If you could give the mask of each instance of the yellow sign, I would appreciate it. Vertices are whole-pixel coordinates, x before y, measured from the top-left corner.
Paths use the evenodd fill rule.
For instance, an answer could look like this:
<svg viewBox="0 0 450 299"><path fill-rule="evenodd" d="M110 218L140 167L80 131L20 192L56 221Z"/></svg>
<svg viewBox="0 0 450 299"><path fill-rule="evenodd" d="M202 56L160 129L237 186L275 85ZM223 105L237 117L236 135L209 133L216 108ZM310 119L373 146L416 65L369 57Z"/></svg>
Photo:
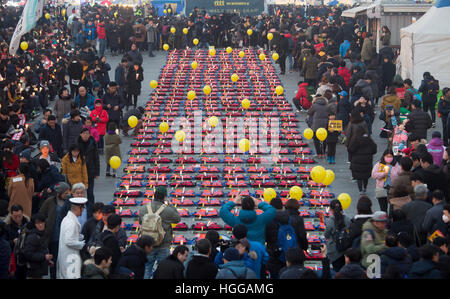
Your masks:
<svg viewBox="0 0 450 299"><path fill-rule="evenodd" d="M341 132L343 130L342 126L342 120L330 120L328 126L328 130L333 129L333 131Z"/></svg>

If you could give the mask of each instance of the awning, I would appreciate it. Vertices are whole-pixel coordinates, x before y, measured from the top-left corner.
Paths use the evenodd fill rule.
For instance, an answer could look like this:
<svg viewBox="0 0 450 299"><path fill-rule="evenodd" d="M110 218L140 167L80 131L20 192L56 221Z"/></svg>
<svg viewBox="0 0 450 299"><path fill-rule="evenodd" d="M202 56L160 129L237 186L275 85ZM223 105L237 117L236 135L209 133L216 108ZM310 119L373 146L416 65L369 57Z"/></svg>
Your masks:
<svg viewBox="0 0 450 299"><path fill-rule="evenodd" d="M355 18L358 13L365 11L372 5L364 5L356 7L343 11L341 15L343 17Z"/></svg>

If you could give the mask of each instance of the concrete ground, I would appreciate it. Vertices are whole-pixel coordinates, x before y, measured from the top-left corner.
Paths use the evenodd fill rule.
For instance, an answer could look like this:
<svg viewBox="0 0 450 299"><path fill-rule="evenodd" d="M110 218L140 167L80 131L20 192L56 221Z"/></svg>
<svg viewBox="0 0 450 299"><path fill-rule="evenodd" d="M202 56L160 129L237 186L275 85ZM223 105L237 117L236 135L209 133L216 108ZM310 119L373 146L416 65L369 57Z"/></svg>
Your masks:
<svg viewBox="0 0 450 299"><path fill-rule="evenodd" d="M343 192L347 193L351 196L352 202L350 207L345 212L347 216L351 217L356 214L356 204L359 197L359 193L356 182L352 181L352 178L347 161L347 152L344 145L338 143L336 155L336 165L328 165L325 159L318 160L319 164L334 171L335 175L335 179L330 191L338 195ZM163 51L154 51L155 57L149 58L147 52L143 53L144 60L143 64L144 74L144 80L142 84L142 91L137 104L144 106L152 90L149 84L152 79L157 80L161 69L165 64L167 53ZM99 178L95 183L95 193L96 201L107 203L112 201L116 183L119 183L120 179L109 178L105 177L105 173L106 165L104 159L104 155L101 158L101 174ZM287 73L279 76L284 86L286 98L290 101L295 95L297 91L297 82L301 79L298 72ZM373 138L378 146L378 152L374 157L374 163L377 161L387 145L387 140L379 137L379 133L384 124L379 118L379 107L377 107L375 120L373 126ZM375 181L370 178L367 190L367 195L372 199L374 212L379 209L378 203L374 196L375 191ZM129 150L132 137L122 137L122 142L121 148L122 156L122 161L126 161L128 158L127 151ZM114 70L120 61L121 56L113 56L109 55L107 62L111 65L110 78L114 80ZM299 115L301 133L307 127L305 120L306 112L300 112ZM440 120L437 120L437 126L435 130L442 131ZM122 174L122 170L126 163L122 162L119 173ZM314 149L313 141L309 142L311 149ZM277 63L276 65L277 70L279 70Z"/></svg>

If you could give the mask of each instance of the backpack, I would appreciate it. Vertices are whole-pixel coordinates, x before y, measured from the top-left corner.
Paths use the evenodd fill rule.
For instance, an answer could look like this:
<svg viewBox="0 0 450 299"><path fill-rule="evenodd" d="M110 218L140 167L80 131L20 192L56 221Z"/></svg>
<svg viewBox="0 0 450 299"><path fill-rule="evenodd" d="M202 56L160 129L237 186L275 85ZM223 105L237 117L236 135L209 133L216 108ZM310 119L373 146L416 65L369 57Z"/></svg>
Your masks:
<svg viewBox="0 0 450 299"><path fill-rule="evenodd" d="M297 237L294 229L292 225L291 224L291 217L289 217L289 221L288 224L284 224L278 223L279 225L277 241L276 245L280 253L279 259L283 262L286 262L285 254L288 249L291 248L297 248L298 246Z"/></svg>
<svg viewBox="0 0 450 299"><path fill-rule="evenodd" d="M350 247L350 233L348 228L344 228L344 229L338 231L337 229L334 233L334 238L333 238L335 242L337 251L339 252L343 252L344 251L348 248Z"/></svg>
<svg viewBox="0 0 450 299"><path fill-rule="evenodd" d="M415 89L407 89L413 93L413 100L417 100L422 101L422 98L419 92Z"/></svg>
<svg viewBox="0 0 450 299"><path fill-rule="evenodd" d="M351 248L360 249L361 243L362 232L361 235L354 239L352 243ZM368 229L367 231L371 234L374 239L375 237L374 232L372 230Z"/></svg>
<svg viewBox="0 0 450 299"><path fill-rule="evenodd" d="M147 209L148 213L143 216L140 232L141 235L147 235L153 237L155 241L155 246L161 245L165 235L165 231L162 225L162 219L159 214L163 211L166 206L165 204L161 205L161 206L154 214L152 210L151 204L147 204Z"/></svg>
<svg viewBox="0 0 450 299"><path fill-rule="evenodd" d="M439 81L434 79L432 79L427 82L428 91L428 95L436 95L438 94L440 90L439 89Z"/></svg>
<svg viewBox="0 0 450 299"><path fill-rule="evenodd" d="M16 258L16 265L22 267L26 266L27 262L24 256L23 252L25 241L26 238L28 234L26 233L28 232L26 228L24 228L21 232L15 245L13 251Z"/></svg>

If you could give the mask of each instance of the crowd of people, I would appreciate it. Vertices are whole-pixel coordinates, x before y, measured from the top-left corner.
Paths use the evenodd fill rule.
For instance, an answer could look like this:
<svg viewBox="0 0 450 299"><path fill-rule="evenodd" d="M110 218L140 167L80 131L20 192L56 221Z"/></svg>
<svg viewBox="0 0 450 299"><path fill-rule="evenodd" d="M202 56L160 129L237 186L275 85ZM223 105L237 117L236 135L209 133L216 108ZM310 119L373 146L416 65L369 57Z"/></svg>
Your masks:
<svg viewBox="0 0 450 299"><path fill-rule="evenodd" d="M439 81L429 73L425 73L421 86L415 90L410 79L400 77L395 70L396 54L390 46L390 30L385 26L380 34L383 46L377 54L374 47L374 35L358 24L340 17L341 8L308 8L306 17L304 7L276 9L274 13L251 17L223 14L210 16L197 8L188 16L165 15L159 18L151 6L139 7L134 11L121 7L83 6L79 16L58 8L45 7L51 18L41 18L35 28L23 37L29 46L11 57L8 45L21 11L16 8L1 7L0 34L2 41L0 59L1 108L0 113L1 154L0 199L0 232L1 278L152 278L156 279L311 278L368 278L368 255L377 254L381 257L381 278L448 278L449 264L448 254L450 213L450 183L447 121L450 111L450 89L445 87L439 100ZM325 233L327 242L320 247L323 258L321 272L306 268L304 251L308 246L303 218L299 214L299 203L292 198L284 204L277 197L268 204L251 197L237 197L220 209L220 217L233 228L233 241L223 242L216 231L209 231L204 239L198 241L193 251L181 244L171 252L172 224L181 220L177 210L166 200L167 189L157 187L153 203L142 208L139 215L143 233L134 245L127 246L127 237L113 206L95 202L94 182L100 175L100 157L120 156L120 128L126 137L130 129L124 121L134 114L139 120L145 111L137 105L143 79L143 54L147 51L150 58L167 43L171 49L193 48L194 37L199 40L198 48L217 47L258 47L278 52L281 73L300 71L299 91L293 101L299 110L307 110L307 122L312 129L327 128L328 136L324 144L314 137L317 158L335 164L336 143L341 141L347 148L351 172L361 194L357 204L357 216L346 217L339 200L332 200ZM372 158L381 150L371 137L375 133L372 127L378 105L380 118L386 123L379 135L389 141L375 165ZM374 212L371 199L366 195L369 178L376 180L376 196L381 210ZM114 71L114 80L108 76L111 68L105 55L108 50L114 55L122 55L121 61ZM429 130L436 126L436 101L444 131L433 131L429 140ZM327 127L330 120L342 120L342 131ZM242 208L238 217L230 212L237 204ZM75 260L74 268L67 266L69 256ZM107 163L106 176L115 176ZM268 32L274 34L272 41L267 38ZM289 242L279 237L288 234ZM255 209L260 209L264 212L257 216Z"/></svg>

